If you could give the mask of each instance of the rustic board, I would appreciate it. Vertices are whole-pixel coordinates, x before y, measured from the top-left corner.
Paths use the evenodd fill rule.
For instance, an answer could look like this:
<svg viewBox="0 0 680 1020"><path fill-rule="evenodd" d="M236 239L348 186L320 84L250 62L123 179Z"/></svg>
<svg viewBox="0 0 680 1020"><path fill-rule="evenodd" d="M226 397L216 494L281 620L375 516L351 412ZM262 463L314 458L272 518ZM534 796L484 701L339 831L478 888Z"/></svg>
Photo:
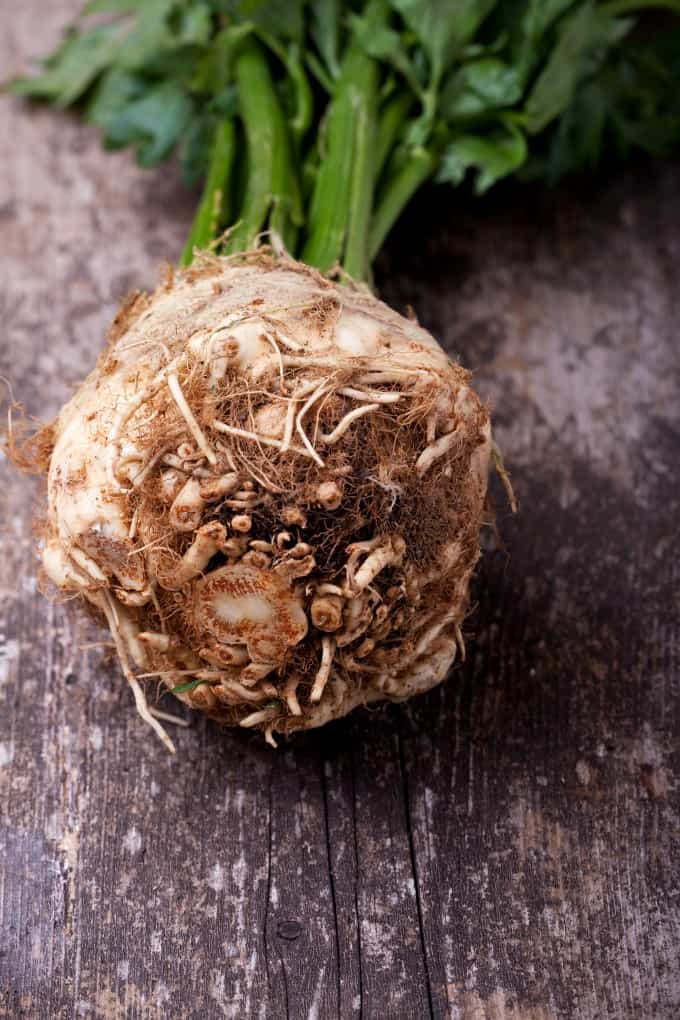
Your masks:
<svg viewBox="0 0 680 1020"><path fill-rule="evenodd" d="M0 464L0 1017L33 1018L379 1020L672 1020L680 1014L680 736L678 587L680 322L680 168L648 165L551 196L512 188L468 209L445 190L425 198L402 225L379 264L378 282L387 301L412 306L449 349L476 371L477 386L494 407L496 427L521 499L521 514L511 520L496 489L503 545L486 553L476 584L467 663L440 688L406 706L363 712L274 752L253 736L222 731L198 719L176 735L180 753L172 760L140 723L118 672L94 643L104 637L63 605L47 604L36 591L31 512L37 484ZM193 205L172 168L140 172L126 154L103 154L95 130L2 97L0 144L1 372L32 414L49 417L92 364L119 297L133 285L153 285L162 260L179 252ZM47 49L78 4L69 0L25 0L4 17L0 54L3 77Z"/></svg>

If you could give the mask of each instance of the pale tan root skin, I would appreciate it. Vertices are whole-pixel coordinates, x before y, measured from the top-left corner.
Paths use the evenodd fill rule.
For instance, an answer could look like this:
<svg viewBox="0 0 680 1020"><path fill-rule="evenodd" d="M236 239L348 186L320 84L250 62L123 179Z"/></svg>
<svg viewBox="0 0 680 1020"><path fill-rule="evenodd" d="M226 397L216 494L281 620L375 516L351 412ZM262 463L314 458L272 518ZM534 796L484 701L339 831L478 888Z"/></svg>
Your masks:
<svg viewBox="0 0 680 1020"><path fill-rule="evenodd" d="M440 683L457 653L484 510L491 440L488 412L470 387L468 373L449 360L431 335L360 288L334 282L292 260L263 251L224 259L205 255L156 291L122 308L100 362L54 422L43 567L58 590L81 595L105 615L141 714L166 742L158 716L146 706L143 675L157 677L185 703L229 724L259 728L272 744L276 734L322 725L363 704L406 698Z"/></svg>

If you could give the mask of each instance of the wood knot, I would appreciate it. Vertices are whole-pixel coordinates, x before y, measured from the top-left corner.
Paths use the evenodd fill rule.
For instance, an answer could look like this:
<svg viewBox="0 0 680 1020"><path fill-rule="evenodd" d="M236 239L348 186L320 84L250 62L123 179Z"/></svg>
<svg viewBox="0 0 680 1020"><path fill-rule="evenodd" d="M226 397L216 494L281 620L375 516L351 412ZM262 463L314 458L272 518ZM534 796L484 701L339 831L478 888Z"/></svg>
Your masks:
<svg viewBox="0 0 680 1020"><path fill-rule="evenodd" d="M277 923L277 936L287 941L295 941L301 936L303 929L302 924L296 920L284 920Z"/></svg>

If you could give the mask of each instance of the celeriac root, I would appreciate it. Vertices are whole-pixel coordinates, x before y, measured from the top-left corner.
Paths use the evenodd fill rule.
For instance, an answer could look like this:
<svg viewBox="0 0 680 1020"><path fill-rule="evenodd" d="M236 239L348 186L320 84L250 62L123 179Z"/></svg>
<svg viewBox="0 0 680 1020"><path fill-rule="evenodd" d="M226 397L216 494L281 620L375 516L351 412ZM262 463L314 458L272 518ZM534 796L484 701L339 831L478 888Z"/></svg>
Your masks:
<svg viewBox="0 0 680 1020"><path fill-rule="evenodd" d="M98 366L57 418L48 479L49 502L44 565L57 588L83 596L104 615L141 717L173 751L160 720L182 722L148 706L141 681L154 677L186 703L228 723L261 730L273 745L275 733L316 726L381 698L398 700L439 683L457 653L464 654L461 626L468 606L468 580L477 558L491 443L487 411L469 387L467 372L449 360L430 335L359 288L335 283L285 257L264 251L224 259L205 255L143 302L136 302Z"/></svg>

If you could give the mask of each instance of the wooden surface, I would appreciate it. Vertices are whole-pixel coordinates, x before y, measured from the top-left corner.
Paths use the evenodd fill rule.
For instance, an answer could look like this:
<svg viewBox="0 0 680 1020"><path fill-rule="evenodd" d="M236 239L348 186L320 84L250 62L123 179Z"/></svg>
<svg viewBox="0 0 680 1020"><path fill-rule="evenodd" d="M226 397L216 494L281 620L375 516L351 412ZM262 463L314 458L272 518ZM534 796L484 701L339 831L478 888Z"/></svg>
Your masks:
<svg viewBox="0 0 680 1020"><path fill-rule="evenodd" d="M444 192L419 203L378 266L383 296L401 307L411 302L423 321L476 372L477 387L494 404L496 425L523 507L515 521L500 513L504 549L488 552L479 571L467 662L443 687L406 706L361 713L274 752L257 739L195 721L177 736L179 755L172 760L141 725L119 674L90 643L103 637L62 605L50 605L37 594L30 511L37 485L2 464L0 588L0 1016L12 1018L270 1018L366 1020L672 1020L680 1014L678 558L680 171L674 166L641 166L616 180L549 197L513 188L468 211ZM179 252L192 205L172 169L138 172L127 155L100 153L97 132L46 112L32 112L4 97L0 146L0 290L2 341L0 369L33 414L49 417L93 362L118 299L131 285L153 285L162 258ZM77 4L66 0L26 0L4 18L0 65L9 73L48 48Z"/></svg>

